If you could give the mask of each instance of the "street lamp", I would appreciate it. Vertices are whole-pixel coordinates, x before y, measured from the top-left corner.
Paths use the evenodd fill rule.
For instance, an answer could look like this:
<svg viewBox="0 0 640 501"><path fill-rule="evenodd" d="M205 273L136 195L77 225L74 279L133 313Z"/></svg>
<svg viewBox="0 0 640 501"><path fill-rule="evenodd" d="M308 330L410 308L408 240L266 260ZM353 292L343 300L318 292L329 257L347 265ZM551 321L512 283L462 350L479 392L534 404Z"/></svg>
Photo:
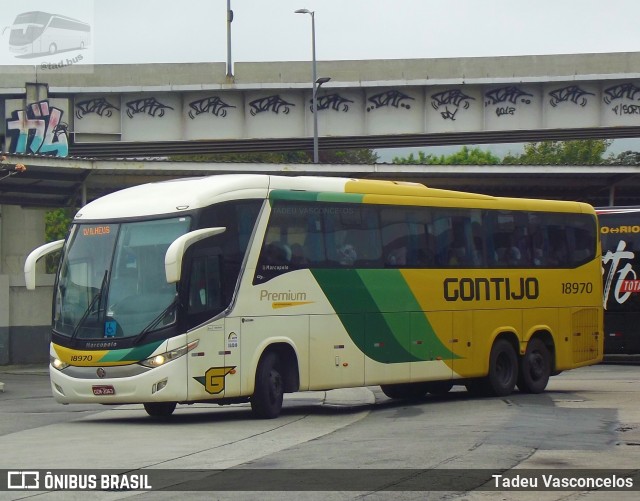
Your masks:
<svg viewBox="0 0 640 501"><path fill-rule="evenodd" d="M319 160L318 147L318 139L317 98L317 91L321 85L329 80L326 76L318 80L317 75L316 50L315 45L315 12L307 9L299 9L294 11L295 13L304 14L308 14L311 16L312 24L312 80L313 84L312 99L313 125L313 162L317 164Z"/></svg>

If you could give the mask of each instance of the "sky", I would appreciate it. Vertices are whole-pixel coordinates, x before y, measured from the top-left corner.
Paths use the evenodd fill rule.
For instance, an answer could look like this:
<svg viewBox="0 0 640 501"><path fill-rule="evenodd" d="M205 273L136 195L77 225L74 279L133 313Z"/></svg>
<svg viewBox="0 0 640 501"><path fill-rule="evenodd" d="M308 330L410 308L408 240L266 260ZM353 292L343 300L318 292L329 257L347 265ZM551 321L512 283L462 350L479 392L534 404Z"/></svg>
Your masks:
<svg viewBox="0 0 640 501"><path fill-rule="evenodd" d="M303 61L311 59L311 15L294 13L296 9L306 8L315 12L317 60L344 60L478 57L573 53L640 52L640 0L229 0L234 16L231 31L231 62L272 61ZM31 10L54 12L83 20L91 25L92 44L83 54L82 64L184 62L225 62L227 58L227 0L31 0L0 0L0 80L3 65L40 64L39 59L19 58L8 50L10 28L18 14Z"/></svg>
<svg viewBox="0 0 640 501"><path fill-rule="evenodd" d="M640 51L640 34L637 25L640 14L640 0L260 0L230 0L234 16L231 47L233 61L270 61L309 60L311 51L311 16L293 12L304 7L315 12L317 59L327 60L469 57L540 54ZM128 63L226 61L226 0L56 0L1 0L0 29L11 25L17 14L30 10L46 10L81 19L92 25L94 63ZM0 64L16 64L16 58L8 52L8 31L0 39Z"/></svg>

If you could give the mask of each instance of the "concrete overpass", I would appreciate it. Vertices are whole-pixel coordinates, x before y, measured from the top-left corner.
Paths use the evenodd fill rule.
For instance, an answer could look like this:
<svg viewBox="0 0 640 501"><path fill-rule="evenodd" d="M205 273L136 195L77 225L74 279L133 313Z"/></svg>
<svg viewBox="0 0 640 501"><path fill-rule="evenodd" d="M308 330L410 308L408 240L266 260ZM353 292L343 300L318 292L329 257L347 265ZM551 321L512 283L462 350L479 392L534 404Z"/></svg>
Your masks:
<svg viewBox="0 0 640 501"><path fill-rule="evenodd" d="M235 63L235 78L228 79L224 63L68 66L62 60L60 67L4 67L0 85L0 112L5 118L0 134L5 138L4 151L69 156L111 157L118 156L153 156L186 153L311 149L313 131L311 105L311 64L304 62ZM332 78L319 90L318 128L321 148L390 147L530 141L548 139L640 137L640 53L615 53L477 58L352 61L318 61L318 76Z"/></svg>

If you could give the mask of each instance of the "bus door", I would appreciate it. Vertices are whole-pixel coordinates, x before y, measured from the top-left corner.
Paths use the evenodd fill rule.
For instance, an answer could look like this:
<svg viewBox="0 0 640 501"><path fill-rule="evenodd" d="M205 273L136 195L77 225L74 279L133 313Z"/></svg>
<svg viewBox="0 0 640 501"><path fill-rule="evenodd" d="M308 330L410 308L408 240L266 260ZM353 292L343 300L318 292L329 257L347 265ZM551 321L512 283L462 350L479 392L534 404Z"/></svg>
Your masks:
<svg viewBox="0 0 640 501"><path fill-rule="evenodd" d="M198 345L189 352L187 361L188 367L188 381L187 386L188 400L201 400L213 398L222 398L226 395L225 391L226 387L228 370L224 355L224 343L225 325L224 318L210 324L202 326L188 332L187 337L187 344L198 340Z"/></svg>
<svg viewBox="0 0 640 501"><path fill-rule="evenodd" d="M224 317L211 322L210 320L223 310L226 305L222 283L221 253L220 248L196 244L185 254L185 261L189 262L188 281L183 296L184 317L182 325L187 334L187 343L197 341L198 345L188 353L188 398L192 400L224 397L228 374L231 369L226 362L227 336Z"/></svg>

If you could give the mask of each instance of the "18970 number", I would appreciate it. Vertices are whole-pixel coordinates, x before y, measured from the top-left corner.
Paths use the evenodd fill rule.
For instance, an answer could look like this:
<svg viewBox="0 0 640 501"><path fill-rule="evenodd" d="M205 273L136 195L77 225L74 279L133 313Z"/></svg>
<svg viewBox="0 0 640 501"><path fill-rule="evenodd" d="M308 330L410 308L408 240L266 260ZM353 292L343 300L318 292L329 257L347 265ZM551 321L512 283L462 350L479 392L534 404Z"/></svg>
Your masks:
<svg viewBox="0 0 640 501"><path fill-rule="evenodd" d="M589 282L566 282L561 284L562 286L562 294L581 294L585 293L589 294L593 292L593 283Z"/></svg>

